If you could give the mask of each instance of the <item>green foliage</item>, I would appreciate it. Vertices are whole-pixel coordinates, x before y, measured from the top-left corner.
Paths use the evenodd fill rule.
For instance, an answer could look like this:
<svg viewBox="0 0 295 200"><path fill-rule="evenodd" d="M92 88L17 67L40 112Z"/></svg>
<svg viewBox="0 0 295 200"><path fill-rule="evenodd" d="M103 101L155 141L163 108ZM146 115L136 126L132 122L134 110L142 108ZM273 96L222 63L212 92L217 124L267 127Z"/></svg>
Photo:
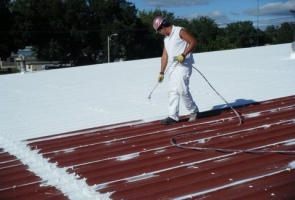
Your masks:
<svg viewBox="0 0 295 200"><path fill-rule="evenodd" d="M61 0L16 0L12 8L15 14L15 18L14 27L15 34L14 34L16 43L18 46L23 47L27 45L32 45L36 51L37 58L49 60L54 60L58 59L62 53L60 50L66 44L65 41L67 37L64 31L65 27L63 19L64 8Z"/></svg>
<svg viewBox="0 0 295 200"><path fill-rule="evenodd" d="M278 27L276 27L273 25L269 26L267 26L265 30L265 41L267 44L271 44L275 42L277 37L277 35Z"/></svg>
<svg viewBox="0 0 295 200"><path fill-rule="evenodd" d="M274 26L272 25L267 27L264 32L265 34L265 42L271 44L276 44L287 43L291 42L295 40L295 37L294 24L285 22L286 23L282 23L281 26Z"/></svg>
<svg viewBox="0 0 295 200"><path fill-rule="evenodd" d="M13 14L10 9L11 5L11 4L10 0L0 0L0 57L3 61L4 60L12 54L10 53L18 50L18 49L14 42L14 38L11 34L12 27L13 21Z"/></svg>
<svg viewBox="0 0 295 200"><path fill-rule="evenodd" d="M250 21L230 23L224 28L219 28L215 21L207 17L201 16L190 21L186 19L175 17L173 13L158 8L148 11L138 11L133 3L123 0L10 0L0 0L0 57L5 58L9 56L11 52L29 46L33 46L36 56L42 60L59 60L65 63L73 61L75 65L81 65L107 62L108 50L108 36L118 33L110 39L110 55L112 61L116 58L123 58L126 60L141 59L161 56L163 48L163 36L156 33L152 26L153 19L157 16L164 16L171 24L184 27L197 39L197 46L193 52L203 52L248 47L266 44L277 44L281 43L292 42L294 38L294 26L290 23L284 23L277 27L273 26L269 26L263 31L255 29Z"/></svg>
<svg viewBox="0 0 295 200"><path fill-rule="evenodd" d="M206 46L205 52L206 51L210 51L225 50L232 49L236 48L235 44L230 43L227 37L218 35L215 39L215 40L210 39L207 45Z"/></svg>
<svg viewBox="0 0 295 200"><path fill-rule="evenodd" d="M207 17L198 17L198 18L191 20L189 24L187 29L192 33L192 35L196 37L198 44L195 50L195 52L201 52L208 51L208 49L207 45L208 45L210 41L215 41L216 37L218 34L218 27L216 23L211 19Z"/></svg>
<svg viewBox="0 0 295 200"><path fill-rule="evenodd" d="M295 39L294 36L294 25L293 25L290 23L284 22L286 23L282 23L280 27L277 30L277 36L275 41L273 42L276 44L287 43L291 42Z"/></svg>
<svg viewBox="0 0 295 200"><path fill-rule="evenodd" d="M227 37L230 43L234 44L237 48L241 48L254 46L255 44L256 39L255 38L255 30L253 26L253 23L249 21L244 21L246 22L239 22L231 23L226 26L225 31Z"/></svg>
<svg viewBox="0 0 295 200"><path fill-rule="evenodd" d="M144 10L139 12L139 17L143 25L143 29L140 33L140 38L138 38L138 45L143 49L142 54L137 57L140 58L145 58L158 57L162 55L163 47L163 36L159 34L153 29L152 24L154 18L158 16L164 16L168 21L172 21L174 20L173 13L170 13L164 10L165 11L163 11L159 9L155 9L154 11L146 11Z"/></svg>

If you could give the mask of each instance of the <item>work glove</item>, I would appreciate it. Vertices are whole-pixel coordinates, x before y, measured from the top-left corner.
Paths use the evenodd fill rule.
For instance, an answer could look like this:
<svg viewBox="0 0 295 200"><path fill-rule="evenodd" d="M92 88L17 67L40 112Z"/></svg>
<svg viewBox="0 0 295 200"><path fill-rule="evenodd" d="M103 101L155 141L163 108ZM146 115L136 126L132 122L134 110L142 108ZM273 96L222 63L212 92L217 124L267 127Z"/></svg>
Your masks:
<svg viewBox="0 0 295 200"><path fill-rule="evenodd" d="M186 56L183 54L178 55L175 59L175 61L179 61L177 62L182 63L184 60Z"/></svg>
<svg viewBox="0 0 295 200"><path fill-rule="evenodd" d="M161 83L164 79L164 73L162 72L161 71L158 77L158 82Z"/></svg>

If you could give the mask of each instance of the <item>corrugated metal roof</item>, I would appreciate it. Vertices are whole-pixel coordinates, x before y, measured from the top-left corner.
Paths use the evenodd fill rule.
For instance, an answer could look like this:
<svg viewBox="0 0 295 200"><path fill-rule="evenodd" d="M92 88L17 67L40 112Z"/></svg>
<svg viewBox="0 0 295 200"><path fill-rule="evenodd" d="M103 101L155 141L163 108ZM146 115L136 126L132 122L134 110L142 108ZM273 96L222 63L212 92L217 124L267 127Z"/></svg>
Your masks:
<svg viewBox="0 0 295 200"><path fill-rule="evenodd" d="M50 198L58 200L64 200L68 199L61 191L52 186L43 186L41 179L32 172L28 170L28 167L21 162L15 157L6 152L1 148L0 149L0 199L20 199L24 200L28 199L50 199Z"/></svg>
<svg viewBox="0 0 295 200"><path fill-rule="evenodd" d="M0 76L0 89L1 93L0 104L6 106L0 106L0 136L10 135L11 139L17 141L83 129L120 123L141 119L146 121L159 120L167 116L167 102L168 76L165 77L164 81L155 88L150 99L147 98L157 83L157 76L159 72L160 57L149 59L101 64L55 70L42 71L35 73L15 74ZM219 93L233 106L237 106L255 101L258 102L293 95L295 90L294 78L295 70L295 59L290 59L291 48L290 44L272 45L260 47L228 50L194 54L196 68L201 71ZM190 80L190 90L201 112L225 107L224 103L216 94L205 80L197 71L193 70ZM189 115L189 113L182 102L179 109L180 115Z"/></svg>
<svg viewBox="0 0 295 200"><path fill-rule="evenodd" d="M58 163L58 167L67 167L69 173L79 174L80 178L85 178L88 185L95 186L97 191L101 193L111 192L111 199L235 199L295 199L295 141L294 137L295 129L295 95L283 98L271 100L237 107L237 111L244 116L244 124L237 127L238 119L231 110L225 109L202 113L199 119L193 122L185 122L186 116L179 124L164 126L157 121L147 123L136 121L108 126L94 128L27 140L31 149L38 149L40 153L52 163ZM2 151L0 155L0 199L68 199L54 187L40 187L41 181L14 157ZM174 140L178 143L189 148L197 148L196 150L179 148L171 144L170 139L175 136L180 136ZM245 153L238 150L286 151L281 153L259 152ZM214 148L223 149L224 151L215 151ZM233 149L237 151L229 151Z"/></svg>

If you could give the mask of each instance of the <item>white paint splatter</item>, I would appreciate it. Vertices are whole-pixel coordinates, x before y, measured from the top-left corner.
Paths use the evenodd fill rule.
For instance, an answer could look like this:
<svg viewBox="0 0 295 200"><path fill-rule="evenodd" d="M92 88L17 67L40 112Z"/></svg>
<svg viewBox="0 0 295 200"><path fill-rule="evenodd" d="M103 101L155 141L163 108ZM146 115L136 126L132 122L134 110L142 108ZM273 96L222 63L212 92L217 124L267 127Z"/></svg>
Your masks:
<svg viewBox="0 0 295 200"><path fill-rule="evenodd" d="M268 124L266 124L259 127L266 129L272 126Z"/></svg>
<svg viewBox="0 0 295 200"><path fill-rule="evenodd" d="M225 159L220 159L213 162L219 162L217 163L227 161L231 159L229 158L223 158Z"/></svg>
<svg viewBox="0 0 295 200"><path fill-rule="evenodd" d="M210 138L203 138L198 140L198 143L202 143L200 144L207 142L211 140L211 136Z"/></svg>
<svg viewBox="0 0 295 200"><path fill-rule="evenodd" d="M49 163L47 159L43 158L38 152L37 150L31 150L25 142L11 140L8 136L4 136L0 133L0 145L4 150L17 157L23 164L28 166L28 170L34 173L42 179L40 186L54 186L61 191L67 196L71 199L80 200L93 200L110 199L111 193L103 194L96 192L95 187L87 185L86 179L77 179L75 174L70 174L66 172L67 168L59 168L56 163Z"/></svg>
<svg viewBox="0 0 295 200"><path fill-rule="evenodd" d="M260 116L261 114L262 113L259 112L255 113L245 114L245 118L249 118L256 117Z"/></svg>
<svg viewBox="0 0 295 200"><path fill-rule="evenodd" d="M290 146L295 145L295 139L293 139L288 141L283 145L287 146Z"/></svg>
<svg viewBox="0 0 295 200"><path fill-rule="evenodd" d="M162 153L166 151L165 149L162 149L155 152L155 154L157 154Z"/></svg>
<svg viewBox="0 0 295 200"><path fill-rule="evenodd" d="M291 162L288 164L288 168L289 166L292 170L293 169L295 168L295 160Z"/></svg>
<svg viewBox="0 0 295 200"><path fill-rule="evenodd" d="M150 173L147 174L143 173L142 175L132 177L127 179L127 182L133 182L142 180L151 178L156 177L159 175L155 175Z"/></svg>
<svg viewBox="0 0 295 200"><path fill-rule="evenodd" d="M283 170L281 170L267 174L266 174L259 176L254 177L247 179L245 179L238 181L227 184L217 187L206 190L199 192L198 192L191 194L186 195L179 197L173 199L175 200L182 200L192 197L190 196L194 197L206 194L217 191L227 188L235 186L246 183L251 181L256 180L269 176L275 175L286 171L285 170L284 168ZM295 161L294 162L295 164Z"/></svg>
<svg viewBox="0 0 295 200"><path fill-rule="evenodd" d="M116 160L121 161L129 160L139 156L139 152L135 152L137 153L128 154L116 157L115 158Z"/></svg>

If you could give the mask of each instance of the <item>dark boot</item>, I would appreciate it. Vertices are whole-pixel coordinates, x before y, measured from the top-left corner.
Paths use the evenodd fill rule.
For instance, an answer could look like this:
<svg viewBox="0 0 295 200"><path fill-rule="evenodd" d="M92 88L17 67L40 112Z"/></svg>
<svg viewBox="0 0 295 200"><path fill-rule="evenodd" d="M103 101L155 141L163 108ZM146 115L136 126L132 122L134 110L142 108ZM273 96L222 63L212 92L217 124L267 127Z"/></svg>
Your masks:
<svg viewBox="0 0 295 200"><path fill-rule="evenodd" d="M178 122L178 121L175 120L169 117L167 117L167 118L160 121L162 123L160 124L167 125L174 124Z"/></svg>

